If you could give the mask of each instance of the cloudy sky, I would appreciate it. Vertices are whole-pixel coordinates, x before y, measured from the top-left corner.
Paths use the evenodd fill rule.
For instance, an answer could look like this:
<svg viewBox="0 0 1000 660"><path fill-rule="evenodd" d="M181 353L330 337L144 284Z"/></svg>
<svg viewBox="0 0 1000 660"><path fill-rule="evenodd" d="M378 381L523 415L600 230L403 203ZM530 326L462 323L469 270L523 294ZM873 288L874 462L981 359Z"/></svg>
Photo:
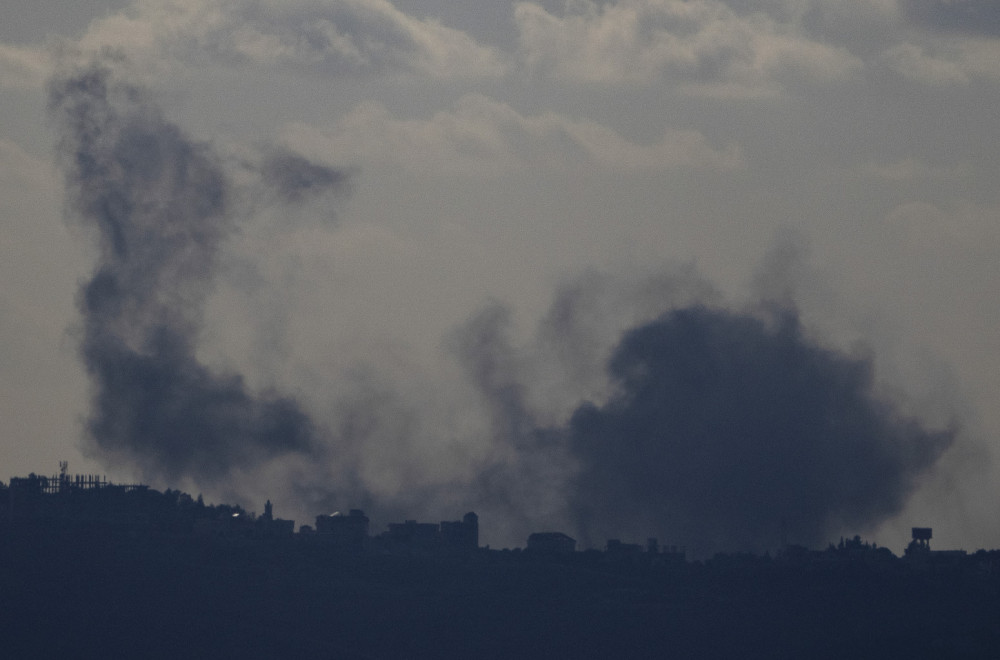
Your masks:
<svg viewBox="0 0 1000 660"><path fill-rule="evenodd" d="M743 536L700 528L688 519L714 510L722 527L754 515L741 507L657 506L626 524L587 522L601 506L644 506L610 475L647 461L641 442L626 461L596 448L627 439L638 395L626 365L679 370L636 349L639 326L663 339L702 328L718 351L790 356L794 366L719 368L751 389L802 377L806 385L774 389L783 401L801 390L841 393L815 420L794 424L795 434L840 437L849 460L782 444L774 463L745 477L738 501L762 482L813 472L841 485L817 510L823 524L790 527L804 542L858 532L900 553L913 526L933 526L936 547L1000 547L999 481L1000 387L1000 186L1000 9L986 0L544 0L509 3L497 0L79 0L15 0L0 25L0 467L0 478L59 469L180 488L260 510L265 496L301 524L319 512L359 506L373 512L374 529L400 518L456 519L473 507L481 514L484 544L523 545L526 531L563 529L600 546L605 533L697 547L768 547L789 534L765 521ZM735 391L689 409L782 408ZM768 454L770 423L732 439L744 457ZM880 505L845 504L858 492L872 493L872 478L891 484ZM813 498L811 480L774 492L775 502ZM671 421L650 436L670 447L689 425ZM730 471L707 469L708 492L726 492ZM707 496L676 487L649 496L674 501ZM654 451L651 460L675 467L679 454ZM750 412L732 424L754 429Z"/></svg>

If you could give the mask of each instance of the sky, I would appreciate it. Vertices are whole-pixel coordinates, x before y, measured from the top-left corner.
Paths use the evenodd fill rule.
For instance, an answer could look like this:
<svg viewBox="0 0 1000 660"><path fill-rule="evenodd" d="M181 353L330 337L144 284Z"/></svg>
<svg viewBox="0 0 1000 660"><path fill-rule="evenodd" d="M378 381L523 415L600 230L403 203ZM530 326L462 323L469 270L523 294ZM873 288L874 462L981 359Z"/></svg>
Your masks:
<svg viewBox="0 0 1000 660"><path fill-rule="evenodd" d="M307 524L316 514L363 507L377 529L399 519L449 520L477 510L484 545L522 547L529 532L563 530L593 548L612 537L685 546L695 555L721 550L772 550L785 541L816 545L857 533L901 553L912 526L933 527L936 548L1000 548L998 439L1000 376L1000 200L996 183L1000 154L1000 7L983 0L657 0L504 2L471 0L81 0L69 8L49 0L11 1L0 29L0 478L69 470L175 488L260 511L269 497L277 514Z"/></svg>

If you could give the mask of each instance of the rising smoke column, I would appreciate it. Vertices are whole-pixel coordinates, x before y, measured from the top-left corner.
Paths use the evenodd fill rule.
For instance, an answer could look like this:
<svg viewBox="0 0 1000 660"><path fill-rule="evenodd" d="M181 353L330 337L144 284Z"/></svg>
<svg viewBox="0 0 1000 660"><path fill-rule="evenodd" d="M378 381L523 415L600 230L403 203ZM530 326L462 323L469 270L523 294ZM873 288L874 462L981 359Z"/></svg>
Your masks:
<svg viewBox="0 0 1000 660"><path fill-rule="evenodd" d="M537 412L528 402L524 358L512 342L510 335L510 311L501 304L495 302L480 311L451 334L451 348L465 370L466 377L484 403L491 450L488 460L476 467L472 496L478 511L490 519L501 521L503 535L521 541L531 532L549 528L564 520L565 491L574 468L573 460L568 456L561 432L545 428L539 423Z"/></svg>
<svg viewBox="0 0 1000 660"><path fill-rule="evenodd" d="M926 430L918 420L906 418L874 392L872 363L817 346L806 337L794 311L780 310L770 319L697 305L676 309L625 334L608 365L616 391L603 405L583 404L572 415L568 430L571 452L581 463L572 504L578 531L585 541L599 546L607 538L643 539L648 533L688 547L693 553L776 548L782 540L814 547L823 545L841 529L865 531L900 510L920 474L929 468L949 445L954 432Z"/></svg>
<svg viewBox="0 0 1000 660"><path fill-rule="evenodd" d="M697 550L773 548L780 538L816 546L841 527L867 528L899 510L915 481L951 443L951 431L931 432L874 394L871 363L825 349L807 340L794 314L786 311L769 320L694 304L682 307L628 332L615 351L609 371L615 390L605 403L580 405L565 427L540 422L528 401L516 354L503 333L504 313L495 309L475 319L456 339L456 350L477 390L489 401L487 413L501 447L474 476L483 502L493 501L497 513L523 518L524 525L566 520L587 544L601 545L607 537L641 538L650 533ZM234 190L216 154L169 123L141 89L117 80L109 69L93 65L52 81L49 107L61 133L60 150L72 215L98 235L100 251L94 273L80 290L81 353L93 385L93 406L87 424L92 446L105 458L135 463L149 475L212 482L288 454L326 461L328 440L292 398L250 392L239 375L215 373L196 359L204 303L212 285L219 248L234 229ZM341 174L280 151L271 151L253 171L271 192L260 197L268 203L292 204L344 183ZM341 492L364 497L363 488L354 483ZM369 432L362 430L352 442L363 445Z"/></svg>
<svg viewBox="0 0 1000 660"><path fill-rule="evenodd" d="M97 229L100 251L95 271L79 292L78 303L83 318L81 354L93 386L93 403L87 426L91 444L104 458L135 463L149 476L192 477L205 484L223 478L232 470L255 466L271 458L289 454L321 455L324 446L317 428L294 400L273 394L252 394L238 374L216 374L198 361L195 354L206 296L211 290L220 245L233 230L232 186L211 147L192 140L164 118L142 89L116 79L110 69L96 63L50 82L50 111L60 130L59 152L66 179L70 213L84 225ZM263 162L261 182L276 188L276 194L289 201L342 182L341 174L281 153Z"/></svg>

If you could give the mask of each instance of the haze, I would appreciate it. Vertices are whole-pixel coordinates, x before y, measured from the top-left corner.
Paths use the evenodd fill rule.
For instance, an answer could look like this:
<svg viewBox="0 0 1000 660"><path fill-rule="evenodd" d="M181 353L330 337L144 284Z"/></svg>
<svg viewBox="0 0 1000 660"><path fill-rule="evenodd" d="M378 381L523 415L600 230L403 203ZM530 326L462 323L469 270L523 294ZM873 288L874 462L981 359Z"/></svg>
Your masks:
<svg viewBox="0 0 1000 660"><path fill-rule="evenodd" d="M330 511L363 507L378 523L476 509L494 547L522 545L528 532L558 528L600 547L608 534L687 545L697 552L813 543L860 532L900 553L913 526L933 527L940 547L987 548L1000 546L995 461L1000 383L998 139L995 112L1000 102L1000 8L980 0L832 0L548 2L149 0L60 4L14 1L0 30L0 277L0 477L52 472L65 459L73 471L185 490L253 508L269 498L300 523Z"/></svg>

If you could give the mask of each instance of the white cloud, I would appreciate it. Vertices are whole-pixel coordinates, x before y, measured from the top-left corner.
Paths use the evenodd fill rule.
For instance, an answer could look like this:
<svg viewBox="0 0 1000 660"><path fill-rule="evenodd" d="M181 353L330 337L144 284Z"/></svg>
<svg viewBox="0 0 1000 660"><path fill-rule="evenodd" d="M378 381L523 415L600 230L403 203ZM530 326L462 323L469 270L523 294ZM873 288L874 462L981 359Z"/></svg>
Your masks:
<svg viewBox="0 0 1000 660"><path fill-rule="evenodd" d="M402 73L439 78L495 76L503 72L502 58L496 51L480 46L466 34L431 20L421 20L403 13L386 0L140 0L129 12L94 21L80 45L89 52L111 47L153 71L174 60L193 65L205 62L239 63L270 67L285 67L330 75L358 75Z"/></svg>
<svg viewBox="0 0 1000 660"><path fill-rule="evenodd" d="M902 43L886 50L883 56L886 66L908 79L928 85L957 84L963 84L968 83L969 79L961 64L952 58L928 55L924 49L917 45L910 43Z"/></svg>
<svg viewBox="0 0 1000 660"><path fill-rule="evenodd" d="M954 36L929 36L918 42L905 41L886 49L882 55L883 61L890 69L912 81L933 86L953 84L966 85L977 79L1000 81L1000 40L993 38Z"/></svg>
<svg viewBox="0 0 1000 660"><path fill-rule="evenodd" d="M0 88L36 88L42 86L51 71L51 58L46 50L32 47L21 47L0 43Z"/></svg>
<svg viewBox="0 0 1000 660"><path fill-rule="evenodd" d="M845 79L862 68L861 61L844 49L809 39L794 23L782 23L761 12L739 15L719 0L624 0L599 6L588 0L569 2L563 15L553 15L537 4L523 1L516 6L515 15L521 36L522 57L530 68L556 77L591 83L627 83L649 85L671 80L690 85L689 90L712 94L755 95L775 93L784 83L794 80L828 81Z"/></svg>
<svg viewBox="0 0 1000 660"><path fill-rule="evenodd" d="M727 169L740 166L743 158L735 145L718 148L711 146L700 132L689 130L667 130L657 142L646 144L631 142L607 126L550 112L532 116L522 115L508 105L478 94L470 94L463 97L450 109L421 120L395 118L383 105L371 102L361 104L329 130L322 130L300 123L286 127L286 138L294 148L317 158L330 154L362 162L393 162L418 171L432 167L440 171L458 174L497 173L530 165L562 169L578 166L595 166L629 170L684 169Z"/></svg>

